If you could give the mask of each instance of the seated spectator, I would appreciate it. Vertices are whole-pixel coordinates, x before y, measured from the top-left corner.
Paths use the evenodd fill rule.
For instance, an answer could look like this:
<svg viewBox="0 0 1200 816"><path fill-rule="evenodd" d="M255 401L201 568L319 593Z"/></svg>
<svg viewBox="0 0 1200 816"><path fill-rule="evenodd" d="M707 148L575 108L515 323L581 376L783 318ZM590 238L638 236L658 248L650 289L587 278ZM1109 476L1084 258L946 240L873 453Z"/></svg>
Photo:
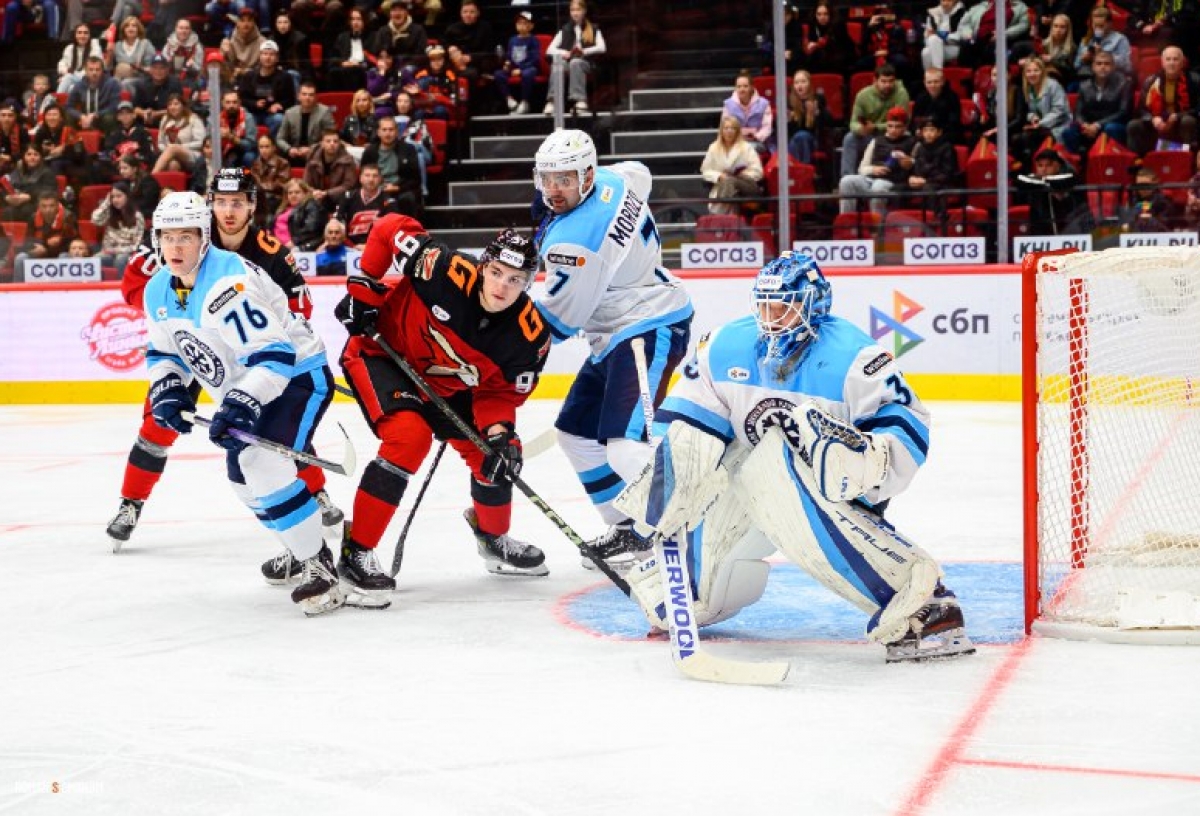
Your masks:
<svg viewBox="0 0 1200 816"><path fill-rule="evenodd" d="M454 71L446 66L445 50L439 43L428 47L426 54L429 66L417 72L416 80L420 94L421 107L429 118L448 120L452 117L457 104L458 88L458 78Z"/></svg>
<svg viewBox="0 0 1200 816"><path fill-rule="evenodd" d="M757 197L762 195L763 168L757 152L742 136L741 125L735 117L725 114L721 120L718 136L709 146L701 165L700 171L704 181L711 185L709 198L726 199L740 197ZM708 207L710 214L736 214L739 208L733 203L722 201L710 203Z"/></svg>
<svg viewBox="0 0 1200 816"><path fill-rule="evenodd" d="M1064 13L1053 16L1048 35L1042 42L1042 58L1046 64L1047 72L1061 83L1065 89L1078 85L1075 73L1075 61L1077 50L1070 17Z"/></svg>
<svg viewBox="0 0 1200 816"><path fill-rule="evenodd" d="M375 55L388 50L401 70L406 67L414 71L424 58L425 50L428 46L428 37L424 27L412 19L410 12L413 0L394 0L388 10L388 23L375 32L370 41L370 52Z"/></svg>
<svg viewBox="0 0 1200 816"><path fill-rule="evenodd" d="M185 87L194 91L200 88L204 68L203 63L204 47L187 19L178 19L160 54L167 60L170 71Z"/></svg>
<svg viewBox="0 0 1200 816"><path fill-rule="evenodd" d="M85 258L92 257L92 249L84 239L76 236L70 243L66 256L73 258Z"/></svg>
<svg viewBox="0 0 1200 816"><path fill-rule="evenodd" d="M530 113L530 104L536 89L536 78L539 72L541 56L540 43L533 34L534 25L531 11L521 11L516 15L515 24L517 33L508 39L504 61L494 74L496 92L505 100L509 111L517 115ZM517 96L511 94L510 78L520 78Z"/></svg>
<svg viewBox="0 0 1200 816"><path fill-rule="evenodd" d="M927 10L924 26L924 47L921 52L923 68L943 68L947 62L956 63L961 49L958 37L958 28L966 9L960 0L940 0L938 5Z"/></svg>
<svg viewBox="0 0 1200 816"><path fill-rule="evenodd" d="M557 33L546 49L548 58L552 59L556 55L563 60L566 72L567 102L565 108L579 114L588 112L587 79L594 70L594 62L607 51L606 44L600 29L588 17L586 0L571 0L569 7L569 19ZM554 88L550 86L544 114L552 115L554 111Z"/></svg>
<svg viewBox="0 0 1200 816"><path fill-rule="evenodd" d="M223 85L235 84L242 75L257 68L262 45L267 41L258 29L256 13L253 9L245 8L239 12L234 32L220 43L220 50L224 61L221 68ZM275 51L278 55L278 45Z"/></svg>
<svg viewBox="0 0 1200 816"><path fill-rule="evenodd" d="M1129 31L1142 47L1153 46L1160 49L1169 44L1190 44L1193 48L1200 39L1200 6L1189 0L1136 0L1132 4L1123 4L1133 12Z"/></svg>
<svg viewBox="0 0 1200 816"><path fill-rule="evenodd" d="M274 28L269 40L275 43L278 49L280 67L292 77L296 89L303 79L314 79L314 67L311 60L311 49L309 41L305 34L295 29L286 9L278 12L275 17ZM265 41L260 48L260 57L262 48L266 47Z"/></svg>
<svg viewBox="0 0 1200 816"><path fill-rule="evenodd" d="M460 19L446 26L442 39L452 63L454 63L453 49L457 48L463 57L453 66L459 75L465 77L473 89L477 86L480 78L489 76L497 66L496 50L500 42L488 21L482 18L477 0L463 0L459 9Z"/></svg>
<svg viewBox="0 0 1200 816"><path fill-rule="evenodd" d="M835 6L829 2L817 2L807 24L803 27L800 45L800 65L812 74L831 73L844 76L850 74L857 59L857 45L853 40L843 19Z"/></svg>
<svg viewBox="0 0 1200 816"><path fill-rule="evenodd" d="M199 159L192 164L187 184L187 190L205 196L210 188L215 175L214 170L212 138L206 133L201 146Z"/></svg>
<svg viewBox="0 0 1200 816"><path fill-rule="evenodd" d="M996 47L996 12L994 0L984 0L968 8L960 23L957 37L960 44L960 63L977 66L993 63ZM1028 7L1020 0L1009 0L1005 4L1005 30L1007 47L1015 59L1032 53Z"/></svg>
<svg viewBox="0 0 1200 816"><path fill-rule="evenodd" d="M960 173L955 145L946 137L945 131L935 117L927 117L915 120L918 139L912 150L913 165L907 181L908 189L914 193L914 202L923 210L932 210L940 221L944 221L946 216L946 203L944 198L936 194L941 190L953 187Z"/></svg>
<svg viewBox="0 0 1200 816"><path fill-rule="evenodd" d="M1060 84L1046 73L1044 64L1039 57L1034 56L1024 60L1020 93L1014 98L1017 103L1013 118L1019 122L1019 130L1011 131L1009 136L1013 158L1027 167L1031 156L1047 138L1060 141L1065 128L1070 121L1070 113L1065 92Z"/></svg>
<svg viewBox="0 0 1200 816"><path fill-rule="evenodd" d="M1183 219L1174 202L1161 187L1161 181L1155 172L1149 167L1139 167L1134 170L1134 183L1127 191L1127 204L1118 211L1118 218L1122 231L1139 233L1150 232L1168 232L1174 230Z"/></svg>
<svg viewBox="0 0 1200 816"><path fill-rule="evenodd" d="M1130 116L1131 99L1130 82L1124 75L1116 72L1112 55L1107 52L1098 52L1092 60L1093 75L1080 84L1072 120L1063 131L1062 140L1067 149L1073 153L1085 156L1102 133L1122 143L1126 143L1126 126Z"/></svg>
<svg viewBox="0 0 1200 816"><path fill-rule="evenodd" d="M1019 175L1015 184L1030 208L1030 234L1037 235L1079 234L1092 231L1094 222L1084 194L1077 189L1078 179L1073 170L1054 149L1044 148L1033 157L1033 173Z"/></svg>
<svg viewBox="0 0 1200 816"><path fill-rule="evenodd" d="M30 86L22 95L20 115L24 125L30 131L41 123L44 111L50 104L57 104L57 98L54 93L51 85L50 78L47 74L39 73L32 76Z"/></svg>
<svg viewBox="0 0 1200 816"><path fill-rule="evenodd" d="M313 197L311 188L300 179L291 179L285 191L285 200L284 207L276 221L275 235L293 251L313 252L323 240L323 225L329 218L323 206ZM280 218L284 218L286 226L281 233L280 225Z"/></svg>
<svg viewBox="0 0 1200 816"><path fill-rule="evenodd" d="M90 216L92 223L104 229L102 246L100 254L102 265L114 267L123 271L131 254L136 251L142 241L146 228L146 221L131 199L129 183L118 180Z"/></svg>
<svg viewBox="0 0 1200 816"><path fill-rule="evenodd" d="M361 159L362 152L369 143L375 140L378 123L375 114L375 108L370 95L364 88L354 93L350 112L346 118L339 133L351 156L357 160Z"/></svg>
<svg viewBox="0 0 1200 816"><path fill-rule="evenodd" d="M204 123L180 96L173 96L168 100L167 115L159 125L158 146L159 154L151 173L169 170L176 170L190 173L193 165L198 158L206 135L206 129Z"/></svg>
<svg viewBox="0 0 1200 816"><path fill-rule="evenodd" d="M62 109L53 104L43 113L43 122L33 131L32 141L37 144L53 173L66 176L70 179L77 179L82 174L85 158L85 152L74 129L67 124Z"/></svg>
<svg viewBox="0 0 1200 816"><path fill-rule="evenodd" d="M19 279L24 279L24 262L28 259L55 258L65 254L71 242L78 234L75 216L71 213L59 202L57 191L42 191L38 196L36 210L27 222L26 237L16 256L16 265Z"/></svg>
<svg viewBox="0 0 1200 816"><path fill-rule="evenodd" d="M106 67L113 77L121 84L124 91L132 93L141 79L147 76L150 63L156 53L155 46L146 37L145 27L137 16L128 16L121 21L119 29L120 36L116 39L106 56Z"/></svg>
<svg viewBox="0 0 1200 816"><path fill-rule="evenodd" d="M1132 78L1134 72L1131 59L1131 45L1125 35L1111 28L1112 12L1105 6L1096 6L1090 13L1090 31L1080 41L1075 62L1075 74L1080 80L1088 78L1092 75L1091 62L1097 52L1103 50L1113 55L1116 70Z"/></svg>
<svg viewBox="0 0 1200 816"><path fill-rule="evenodd" d="M421 111L415 109L413 97L405 91L396 96L397 113L394 118L401 140L409 144L416 150L419 163L422 195L428 198L427 169L434 157L434 146Z"/></svg>
<svg viewBox="0 0 1200 816"><path fill-rule="evenodd" d="M361 249L365 244L373 224L384 215L397 212L395 200L384 192L382 176L378 167L370 164L363 164L359 171L359 186L345 194L337 204L334 217L345 225L346 240L352 245Z"/></svg>
<svg viewBox="0 0 1200 816"><path fill-rule="evenodd" d="M139 154L129 154L122 157L118 163L118 176L130 185L130 196L148 224L152 221L153 213L163 193L161 185L147 170L145 160Z"/></svg>
<svg viewBox="0 0 1200 816"><path fill-rule="evenodd" d="M0 31L0 43L9 44L15 40L18 25L27 26L45 24L48 39L52 41L59 39L60 15L59 4L54 0L9 0L4 4L3 27Z"/></svg>
<svg viewBox="0 0 1200 816"><path fill-rule="evenodd" d="M758 152L760 160L765 161L773 152L774 114L770 102L760 95L753 86L751 73L747 70L742 70L738 75L733 93L724 102L722 116L732 116L741 126L743 136Z"/></svg>
<svg viewBox="0 0 1200 816"><path fill-rule="evenodd" d="M103 59L90 56L85 63L84 77L74 85L67 99L67 110L80 130L110 130L116 123L116 108L121 96L121 85L115 78L105 75Z"/></svg>
<svg viewBox="0 0 1200 816"><path fill-rule="evenodd" d="M10 173L0 179L0 211L3 221L27 221L33 216L39 196L44 192L57 196L57 182L54 171L46 164L40 147L35 143L30 143L25 149L21 159Z"/></svg>
<svg viewBox="0 0 1200 816"><path fill-rule="evenodd" d="M350 247L346 240L346 230L344 224L335 218L328 221L324 228L322 244L316 250L315 268L317 276L345 276L347 272L347 251Z"/></svg>
<svg viewBox="0 0 1200 816"><path fill-rule="evenodd" d="M6 175L11 172L21 160L25 149L30 143L29 133L19 122L16 103L10 100L0 103L0 176Z"/></svg>
<svg viewBox="0 0 1200 816"><path fill-rule="evenodd" d="M886 115L884 132L873 137L863 154L858 173L844 176L839 181L840 213L852 213L858 211L862 200L870 193L888 193L898 188L905 189L913 166L912 154L915 141L907 132L907 109L895 106ZM882 217L891 204L888 198L874 197L868 199L870 210Z"/></svg>
<svg viewBox="0 0 1200 816"><path fill-rule="evenodd" d="M250 167L256 159L257 126L253 117L248 114L242 105L237 91L230 89L223 93L221 99L220 128L222 152L222 166Z"/></svg>
<svg viewBox="0 0 1200 816"><path fill-rule="evenodd" d="M103 58L103 51L100 42L93 38L90 28L85 24L80 24L74 27L72 40L65 48L57 66L59 80L57 89L58 93L69 93L74 84L83 77L86 60L90 57Z"/></svg>
<svg viewBox="0 0 1200 816"><path fill-rule="evenodd" d="M146 127L157 128L167 113L167 102L173 96L182 96L183 86L179 78L172 75L169 61L160 54L151 59L148 77L142 79L135 88L133 99L136 115Z"/></svg>
<svg viewBox="0 0 1200 816"><path fill-rule="evenodd" d="M147 158L155 157L155 151L153 142L147 130L136 121L133 103L122 100L117 106L117 125L106 134L95 167L94 182L99 183L110 183L117 174L117 164L124 155L137 154Z"/></svg>
<svg viewBox="0 0 1200 816"><path fill-rule="evenodd" d="M396 199L397 212L419 219L423 206L423 193L421 183L420 160L414 146L401 138L396 119L385 117L379 121L378 141L367 148L362 159L363 164L373 164L380 168L386 193Z"/></svg>
<svg viewBox="0 0 1200 816"><path fill-rule="evenodd" d="M331 110L323 104L317 101L317 88L313 82L301 82L298 100L298 104L287 109L284 113L281 124L275 136L275 140L282 152L293 167L304 167L307 163L311 153L319 141L323 132L332 129L336 132L336 126Z"/></svg>
<svg viewBox="0 0 1200 816"><path fill-rule="evenodd" d="M357 167L335 129L330 128L322 133L319 148L311 153L304 172L304 180L313 191L312 196L323 205L328 213L333 212L340 197L356 185L358 176Z"/></svg>
<svg viewBox="0 0 1200 816"><path fill-rule="evenodd" d="M788 114L789 151L792 157L804 164L812 164L814 152L824 145L829 130L834 124L823 94L812 85L811 76L807 70L798 70L793 77L791 88L789 92Z"/></svg>
<svg viewBox="0 0 1200 816"><path fill-rule="evenodd" d="M926 69L924 76L924 88L915 98L912 108L913 122L921 121L932 118L937 120L947 140L955 144L964 144L960 98L955 91L947 85L943 71L938 68Z"/></svg>
<svg viewBox="0 0 1200 816"><path fill-rule="evenodd" d="M1197 86L1185 70L1185 59L1181 49L1171 45L1163 50L1161 57L1161 71L1147 79L1142 91L1140 105L1128 125L1128 136L1131 148L1140 156L1154 149L1170 149L1179 144L1194 150L1198 136L1196 110L1200 97Z"/></svg>
<svg viewBox="0 0 1200 816"><path fill-rule="evenodd" d="M227 39L234 33L239 16L242 11L246 10L242 0L211 0L205 7L206 20L204 25L202 41L209 47L216 47L223 39Z"/></svg>
<svg viewBox="0 0 1200 816"><path fill-rule="evenodd" d="M849 123L849 130L842 142L841 176L856 175L864 150L885 124L888 112L894 108L908 109L909 101L907 90L897 80L895 68L888 63L876 68L873 83L859 91L854 100Z"/></svg>
<svg viewBox="0 0 1200 816"><path fill-rule="evenodd" d="M367 45L368 34L366 29L365 12L360 8L352 8L348 15L348 28L336 37L328 59L328 83L332 90L355 90L364 87L366 72L370 62L371 53Z"/></svg>
<svg viewBox="0 0 1200 816"><path fill-rule="evenodd" d="M384 51L377 56L375 65L367 70L366 88L375 104L375 114L377 119L395 114L395 98L403 91L412 94L419 92L414 73L407 70L401 71L396 69L394 60L390 53Z"/></svg>
<svg viewBox="0 0 1200 816"><path fill-rule="evenodd" d="M251 173L259 189L257 217L262 221L268 213L272 214L276 213L283 199L286 186L290 178L290 166L286 159L281 156L276 145L269 135L262 135L257 140L258 157L251 167Z"/></svg>
<svg viewBox="0 0 1200 816"><path fill-rule="evenodd" d="M859 60L855 68L859 71L869 71L885 64L891 64L896 70L898 76L904 77L909 75L908 43L905 29L900 23L893 8L885 3L876 6L863 29Z"/></svg>
<svg viewBox="0 0 1200 816"><path fill-rule="evenodd" d="M255 69L244 73L238 79L237 90L242 106L254 117L257 124L267 127L273 138L282 124L285 112L296 104L296 86L289 74L279 67L279 48L273 41L266 41L260 46L258 63Z"/></svg>

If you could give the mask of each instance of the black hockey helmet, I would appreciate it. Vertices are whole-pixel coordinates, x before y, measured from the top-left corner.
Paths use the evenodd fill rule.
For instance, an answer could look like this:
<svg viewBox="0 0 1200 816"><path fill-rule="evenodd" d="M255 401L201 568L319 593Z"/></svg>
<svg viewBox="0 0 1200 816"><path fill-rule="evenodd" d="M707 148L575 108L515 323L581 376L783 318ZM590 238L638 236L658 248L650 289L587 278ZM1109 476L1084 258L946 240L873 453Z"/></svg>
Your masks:
<svg viewBox="0 0 1200 816"><path fill-rule="evenodd" d="M496 261L514 269L525 271L528 275L526 287L528 289L537 273L539 262L537 250L533 242L512 228L506 228L490 241L480 258L481 267L490 261Z"/></svg>
<svg viewBox="0 0 1200 816"><path fill-rule="evenodd" d="M209 186L207 199L210 206L216 193L243 193L247 195L251 203L255 203L258 190L258 186L249 169L242 167L226 167L215 173Z"/></svg>

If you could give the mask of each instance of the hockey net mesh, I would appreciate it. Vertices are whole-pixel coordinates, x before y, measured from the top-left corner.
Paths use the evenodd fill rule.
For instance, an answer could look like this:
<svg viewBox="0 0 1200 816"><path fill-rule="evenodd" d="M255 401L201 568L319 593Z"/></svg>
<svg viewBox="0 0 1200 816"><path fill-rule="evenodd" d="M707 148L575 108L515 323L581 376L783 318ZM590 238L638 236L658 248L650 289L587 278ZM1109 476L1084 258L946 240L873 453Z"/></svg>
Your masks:
<svg viewBox="0 0 1200 816"><path fill-rule="evenodd" d="M1200 627L1200 376L1200 252L1193 248L1116 249L1037 259L1037 456L1039 621L1123 630L1190 629Z"/></svg>

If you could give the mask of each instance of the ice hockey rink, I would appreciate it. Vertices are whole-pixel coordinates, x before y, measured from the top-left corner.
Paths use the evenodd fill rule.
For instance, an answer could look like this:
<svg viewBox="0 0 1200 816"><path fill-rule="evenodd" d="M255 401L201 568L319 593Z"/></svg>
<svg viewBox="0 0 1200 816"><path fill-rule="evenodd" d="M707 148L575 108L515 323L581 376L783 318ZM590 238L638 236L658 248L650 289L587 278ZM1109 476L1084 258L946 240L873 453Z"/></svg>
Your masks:
<svg viewBox="0 0 1200 816"><path fill-rule="evenodd" d="M0 494L0 549L7 572L0 625L0 814L429 814L506 816L612 814L880 816L1200 814L1200 647L1141 647L1022 638L1020 432L1017 404L935 403L930 459L910 491L892 504L888 518L942 561L980 649L975 656L942 663L885 666L881 648L862 640L863 617L779 559L762 602L705 635L708 650L738 659L790 659L792 675L776 688L722 686L687 680L673 667L666 641L649 639L637 608L599 574L584 570L572 544L518 493L513 534L546 550L548 578L506 578L486 574L464 520L468 476L451 451L444 458L413 524L393 606L384 612L347 609L306 620L282 589L264 584L258 565L278 549L226 486L221 453L200 433L181 440L132 540L115 556L103 528L116 507L123 465L140 419L138 406L0 406L5 482ZM603 531L559 449L527 461L525 479L586 538ZM339 456L337 419L354 440L361 466L375 454L374 441L352 403L338 402L318 435L318 450ZM557 404L534 400L522 410L520 429L527 440L550 426ZM409 490L380 553L385 564L425 471ZM349 513L356 480L331 475L329 491Z"/></svg>

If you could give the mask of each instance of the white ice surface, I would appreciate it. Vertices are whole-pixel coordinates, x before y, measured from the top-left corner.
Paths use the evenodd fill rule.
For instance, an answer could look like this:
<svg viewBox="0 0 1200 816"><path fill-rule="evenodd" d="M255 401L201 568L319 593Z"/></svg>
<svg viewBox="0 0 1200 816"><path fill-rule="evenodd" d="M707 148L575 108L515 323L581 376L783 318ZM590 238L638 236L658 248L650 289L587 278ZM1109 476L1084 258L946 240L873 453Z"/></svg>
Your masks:
<svg viewBox="0 0 1200 816"><path fill-rule="evenodd" d="M394 607L381 613L348 609L306 620L281 589L264 585L257 567L277 546L238 503L225 481L219 452L200 433L181 441L133 539L115 556L102 529L115 508L125 458L139 421L136 406L0 406L0 455L8 475L0 489L0 550L6 572L0 610L0 814L516 814L696 814L859 816L875 814L1200 814L1200 648L1134 647L1036 640L1026 645L982 647L976 656L944 664L885 666L879 647L862 643L721 641L708 647L725 656L792 659L793 675L781 689L741 688L691 682L675 672L664 642L599 637L570 622L563 599L604 585L602 577L582 569L570 543L521 496L515 499L514 533L545 548L552 574L546 579L507 579L486 574L463 521L468 476L448 452L414 523ZM1020 559L1020 441L1017 405L937 404L931 459L911 491L891 506L892 522L944 561L1014 562ZM526 480L586 538L602 530L560 451L553 450L527 464ZM339 402L330 413L350 431L364 464L376 448L355 408ZM529 438L550 425L557 405L534 400L522 414L522 432ZM331 476L330 493L348 511L356 482ZM385 563L416 488L405 498L382 552ZM332 452L337 435L328 421L316 442Z"/></svg>

